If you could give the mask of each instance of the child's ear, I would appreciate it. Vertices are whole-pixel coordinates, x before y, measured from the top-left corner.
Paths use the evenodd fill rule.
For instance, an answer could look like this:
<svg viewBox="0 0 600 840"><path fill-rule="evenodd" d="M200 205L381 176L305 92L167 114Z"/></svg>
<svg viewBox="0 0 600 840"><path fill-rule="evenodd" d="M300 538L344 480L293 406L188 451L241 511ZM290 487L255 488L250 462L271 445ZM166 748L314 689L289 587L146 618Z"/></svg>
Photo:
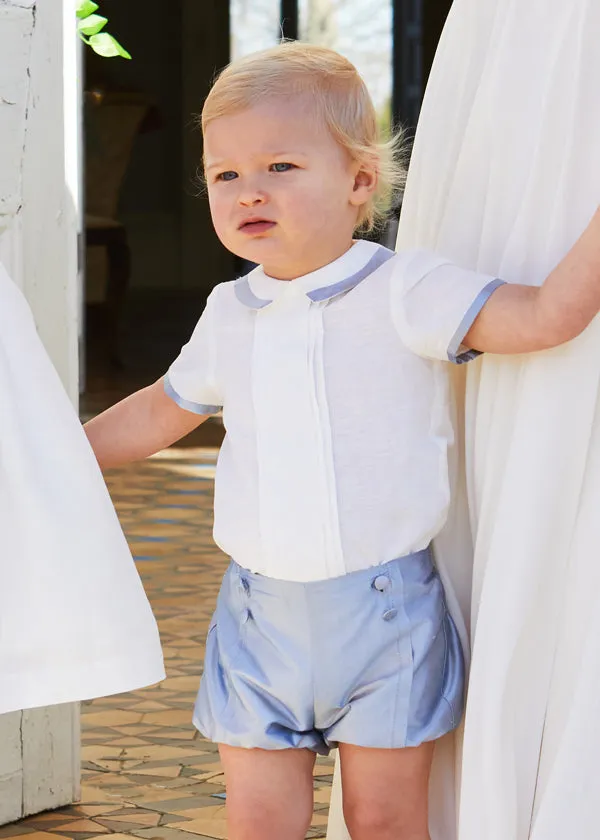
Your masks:
<svg viewBox="0 0 600 840"><path fill-rule="evenodd" d="M377 186L377 173L373 170L363 167L357 166L357 170L355 173L352 194L350 198L351 205L359 206L367 202L372 196Z"/></svg>

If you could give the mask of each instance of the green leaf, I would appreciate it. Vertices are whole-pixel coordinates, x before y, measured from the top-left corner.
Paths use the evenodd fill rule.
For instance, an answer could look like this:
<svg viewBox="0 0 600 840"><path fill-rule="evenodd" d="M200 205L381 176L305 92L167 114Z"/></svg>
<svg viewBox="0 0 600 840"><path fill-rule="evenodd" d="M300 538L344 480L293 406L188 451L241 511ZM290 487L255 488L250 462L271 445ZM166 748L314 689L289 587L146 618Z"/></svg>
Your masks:
<svg viewBox="0 0 600 840"><path fill-rule="evenodd" d="M78 22L78 30L86 36L91 36L100 32L104 27L108 21L107 18L95 14L91 14L86 18Z"/></svg>
<svg viewBox="0 0 600 840"><path fill-rule="evenodd" d="M87 17L97 10L99 7L96 3L91 0L78 0L76 8L76 14L78 18L83 18Z"/></svg>
<svg viewBox="0 0 600 840"><path fill-rule="evenodd" d="M103 57L114 57L119 56L127 59L131 59L131 55L121 46L115 38L107 33L99 33L91 36L89 41L90 45L95 52Z"/></svg>

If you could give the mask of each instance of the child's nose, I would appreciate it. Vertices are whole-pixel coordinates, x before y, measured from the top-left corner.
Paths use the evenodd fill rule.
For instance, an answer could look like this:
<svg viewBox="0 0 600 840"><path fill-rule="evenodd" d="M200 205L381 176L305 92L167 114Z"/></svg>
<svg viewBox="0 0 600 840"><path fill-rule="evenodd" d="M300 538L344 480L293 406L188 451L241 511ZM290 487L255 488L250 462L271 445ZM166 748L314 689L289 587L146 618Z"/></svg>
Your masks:
<svg viewBox="0 0 600 840"><path fill-rule="evenodd" d="M238 202L241 206L248 207L257 206L266 203L267 199L266 193L257 187L252 187L246 186L246 188L240 191L238 198Z"/></svg>
<svg viewBox="0 0 600 840"><path fill-rule="evenodd" d="M266 199L264 195L259 193L254 193L252 194L247 193L240 195L238 200L241 205L247 207L256 206L265 203Z"/></svg>

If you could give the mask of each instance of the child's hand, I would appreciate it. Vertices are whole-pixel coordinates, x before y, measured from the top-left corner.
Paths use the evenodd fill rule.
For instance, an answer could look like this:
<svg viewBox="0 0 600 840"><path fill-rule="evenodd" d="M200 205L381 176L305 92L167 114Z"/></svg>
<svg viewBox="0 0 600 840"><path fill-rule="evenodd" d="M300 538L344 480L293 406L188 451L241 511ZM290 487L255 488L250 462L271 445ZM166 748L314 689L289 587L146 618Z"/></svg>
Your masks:
<svg viewBox="0 0 600 840"><path fill-rule="evenodd" d="M573 339L587 327L600 309L600 210L597 210L586 230L571 250L540 287L511 284L502 285L490 297L465 337L464 344L473 350L502 354L518 354L551 348Z"/></svg>

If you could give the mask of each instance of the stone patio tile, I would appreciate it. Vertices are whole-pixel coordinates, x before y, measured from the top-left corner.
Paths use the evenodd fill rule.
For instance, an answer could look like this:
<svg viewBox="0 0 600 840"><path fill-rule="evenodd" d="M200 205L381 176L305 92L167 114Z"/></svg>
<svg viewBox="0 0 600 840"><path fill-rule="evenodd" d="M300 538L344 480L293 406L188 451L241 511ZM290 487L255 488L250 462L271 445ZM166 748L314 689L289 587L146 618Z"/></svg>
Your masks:
<svg viewBox="0 0 600 840"><path fill-rule="evenodd" d="M193 797L183 798L178 799L168 798L161 800L152 801L148 800L139 800L140 807L166 814L176 813L180 813L185 815L188 810L204 807L206 803L206 797Z"/></svg>
<svg viewBox="0 0 600 840"><path fill-rule="evenodd" d="M124 759L137 759L147 761L178 759L199 758L202 756L202 749L199 743L197 753L189 747L173 747L165 745L148 744L143 746L136 746L129 748L124 748L122 752Z"/></svg>
<svg viewBox="0 0 600 840"><path fill-rule="evenodd" d="M110 804L94 806L76 805L71 806L70 815L80 820L83 818L95 821L97 817L102 817L115 811L120 809L122 803L114 801Z"/></svg>
<svg viewBox="0 0 600 840"><path fill-rule="evenodd" d="M170 690L187 691L194 692L198 690L199 679L191 676L185 676L183 677L167 677L166 683Z"/></svg>
<svg viewBox="0 0 600 840"><path fill-rule="evenodd" d="M198 835L204 835L222 840L227 840L226 813L225 805L218 805L210 807L203 808L203 815L189 822L172 824L172 828Z"/></svg>
<svg viewBox="0 0 600 840"><path fill-rule="evenodd" d="M326 766L316 764L313 770L313 777L321 777L332 776L334 771L334 766Z"/></svg>
<svg viewBox="0 0 600 840"><path fill-rule="evenodd" d="M123 748L117 747L113 747L103 744L100 745L94 744L82 747L81 754L81 758L84 760L94 761L96 759L116 758L123 754Z"/></svg>
<svg viewBox="0 0 600 840"><path fill-rule="evenodd" d="M169 706L162 702L148 700L143 701L135 702L127 707L131 710L144 712L164 710L169 709Z"/></svg>
<svg viewBox="0 0 600 840"><path fill-rule="evenodd" d="M61 827L65 829L64 834L66 831L66 827L65 820L41 821L37 821L34 819L26 819L28 820L18 822L18 826L33 832L49 832L60 831ZM25 835L20 833L15 836L29 836L29 834Z"/></svg>
<svg viewBox="0 0 600 840"><path fill-rule="evenodd" d="M23 836L27 836L28 840L55 840L58 838L63 837L68 840L68 835L63 835L53 834L43 831L30 830L25 830L20 832ZM6 826L1 828L0 829L0 837L12 837L19 836L19 833L14 832L10 833L11 826Z"/></svg>
<svg viewBox="0 0 600 840"><path fill-rule="evenodd" d="M91 782L96 785L101 785L104 790L111 790L121 788L125 788L132 785L132 784L128 778L116 768L117 769L112 769L106 770L93 777L89 777Z"/></svg>
<svg viewBox="0 0 600 840"><path fill-rule="evenodd" d="M64 829L68 829L68 834L72 832L80 833L103 834L108 833L108 830L100 824L92 820L86 819L83 819L68 823L68 826L63 826L63 832L67 833Z"/></svg>
<svg viewBox="0 0 600 840"><path fill-rule="evenodd" d="M134 724L132 725L118 726L113 732L114 737L122 736L135 735L139 736L154 732L158 728L152 725L142 724ZM84 722L87 729L87 718Z"/></svg>
<svg viewBox="0 0 600 840"><path fill-rule="evenodd" d="M186 817L178 814L160 814L159 817L159 826L167 826L173 823L185 821ZM205 803L208 805L209 803Z"/></svg>
<svg viewBox="0 0 600 840"><path fill-rule="evenodd" d="M108 827L118 829L120 824L135 824L137 828L149 827L158 825L160 818L160 814L156 812L146 812L140 811L125 815L110 815L105 817L99 818L100 822Z"/></svg>
<svg viewBox="0 0 600 840"><path fill-rule="evenodd" d="M319 827L327 825L327 817L322 814L317 813L313 815L313 818L310 825L313 827Z"/></svg>
<svg viewBox="0 0 600 840"><path fill-rule="evenodd" d="M191 707L189 711L181 710L170 710L158 712L151 712L143 715L143 722L146 723L158 724L162 726L168 726L170 725L177 726L187 722L191 724L191 720L193 711Z"/></svg>
<svg viewBox="0 0 600 840"><path fill-rule="evenodd" d="M219 800L207 797L206 802L202 807L198 807L179 812L174 811L172 815L174 817L178 817L180 821L184 817L190 821L196 820L201 818L205 818L206 814L208 808L223 807L223 805L218 805Z"/></svg>
<svg viewBox="0 0 600 840"><path fill-rule="evenodd" d="M220 761L220 758L216 744L214 749L209 753L209 749L211 745L206 742L201 742L199 744L206 753L198 755L198 760L193 764L191 766L200 771L205 770L213 772L224 772Z"/></svg>
<svg viewBox="0 0 600 840"><path fill-rule="evenodd" d="M104 725L113 727L115 726L140 723L142 720L142 714L137 712L130 712L125 710L115 709L116 710L94 713L96 712L85 712L85 725L90 725L99 726Z"/></svg>
<svg viewBox="0 0 600 840"><path fill-rule="evenodd" d="M76 821L79 817L79 815L64 813L58 810L56 810L30 816L19 822L20 825L28 826L35 824L48 824L59 823L64 825L71 821Z"/></svg>
<svg viewBox="0 0 600 840"><path fill-rule="evenodd" d="M197 753L177 758L172 758L159 760L145 761L140 762L140 759L134 759L133 762L135 762L137 766L142 766L148 769L155 768L173 766L178 766L187 770L192 769L192 766L195 765L202 756L200 749Z"/></svg>
<svg viewBox="0 0 600 840"><path fill-rule="evenodd" d="M143 803L149 803L160 802L166 798L170 801L174 802L180 799L185 799L188 794L177 791L167 791L163 788L155 788L147 785L138 787L135 791L128 792L127 802L133 803L139 807L146 807L151 808L150 805L144 805Z"/></svg>
<svg viewBox="0 0 600 840"><path fill-rule="evenodd" d="M128 779L134 779L139 784L139 776L154 776L167 779L179 777L180 771L180 765L171 765L147 768L143 763L137 768L136 768L134 773L128 773Z"/></svg>
<svg viewBox="0 0 600 840"><path fill-rule="evenodd" d="M151 743L151 742L138 737L132 736L126 737L128 736L107 741L107 746L124 747L144 746L145 745Z"/></svg>
<svg viewBox="0 0 600 840"><path fill-rule="evenodd" d="M120 833L113 833L111 834L110 835L110 840L131 840L131 836L130 834Z"/></svg>
<svg viewBox="0 0 600 840"><path fill-rule="evenodd" d="M191 834L179 829L175 829L170 826L158 826L160 827L131 832L134 836L142 838L146 840L191 840ZM214 840L214 836L212 837L208 836L210 840Z"/></svg>
<svg viewBox="0 0 600 840"><path fill-rule="evenodd" d="M209 797L219 792L219 787L221 786L211 784L210 782L193 782L195 783L187 787L182 787L178 788L178 792L184 792L187 794L187 798L194 798Z"/></svg>
<svg viewBox="0 0 600 840"><path fill-rule="evenodd" d="M142 764L141 760L128 760L120 758L122 759L117 759L107 760L97 759L92 762L86 764L90 770L96 769L97 772L100 769L114 773L130 770ZM104 778L102 774L95 776L96 779ZM89 781L93 781L93 776L88 776Z"/></svg>
<svg viewBox="0 0 600 840"><path fill-rule="evenodd" d="M118 798L120 798L120 794L114 794L96 786L83 783L81 787L81 794L79 804L88 805L108 804L115 801Z"/></svg>
<svg viewBox="0 0 600 840"><path fill-rule="evenodd" d="M331 797L331 787L326 787L324 788L317 788L314 792L314 799L315 803L325 803L329 804Z"/></svg>
<svg viewBox="0 0 600 840"><path fill-rule="evenodd" d="M130 821L129 822L119 821L115 822L111 820L103 818L99 818L99 822L112 834L112 832L117 831L130 832L134 830L138 830L147 826L147 823L138 823Z"/></svg>
<svg viewBox="0 0 600 840"><path fill-rule="evenodd" d="M148 777L141 776L140 779L146 781L151 789L155 790L162 789L165 797L170 797L173 793L181 791L186 796L192 795L196 785L201 784L193 780L193 784L189 784L192 780L188 778L167 778L163 777L158 781L156 777L146 776Z"/></svg>
<svg viewBox="0 0 600 840"><path fill-rule="evenodd" d="M162 729L154 733L153 734L152 738L155 743L160 739L168 739L174 741L181 740L190 741L196 739L197 732L194 728L178 729L174 727L170 729ZM202 749L205 749L206 744L202 744Z"/></svg>

